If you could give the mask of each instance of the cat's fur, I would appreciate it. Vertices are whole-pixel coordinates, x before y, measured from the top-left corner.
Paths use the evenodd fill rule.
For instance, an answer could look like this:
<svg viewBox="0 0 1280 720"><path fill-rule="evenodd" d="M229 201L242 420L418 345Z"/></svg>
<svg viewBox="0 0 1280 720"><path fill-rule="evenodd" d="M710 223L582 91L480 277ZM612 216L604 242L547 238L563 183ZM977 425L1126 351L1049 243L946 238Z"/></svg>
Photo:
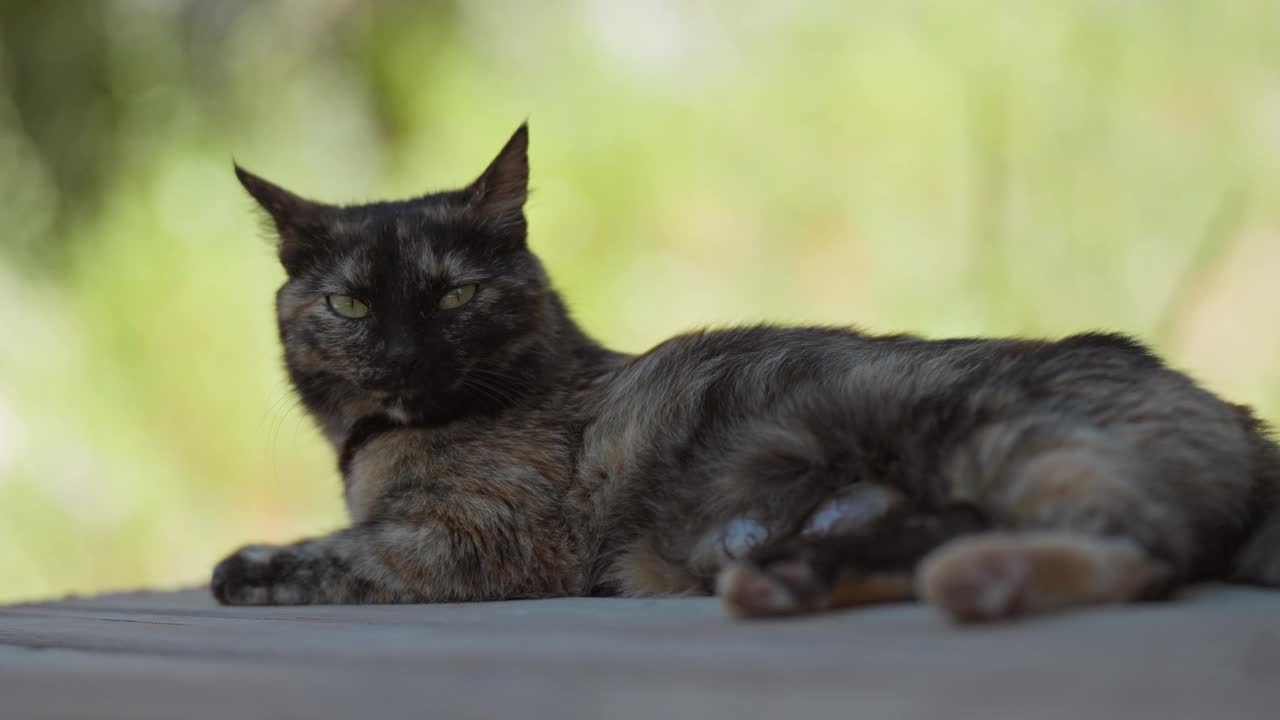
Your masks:
<svg viewBox="0 0 1280 720"><path fill-rule="evenodd" d="M277 294L279 328L290 378L339 458L352 526L328 536L279 547L249 546L229 556L214 572L212 592L227 604L422 602L608 594L707 593L718 587L731 611L746 615L785 613L920 596L959 619L991 619L1081 604L1159 597L1189 581L1217 577L1280 585L1280 451L1247 408L1220 401L1128 337L1088 333L1057 341L964 339L935 341L830 328L751 327L680 335L636 357L606 350L577 329L526 242L527 130L522 125L481 177L464 189L397 202L341 207L309 202L236 167L241 183L273 218L288 279ZM325 304L328 293L357 296L372 310L363 320L340 318ZM450 311L436 307L447 290L471 283L480 287L471 302Z"/></svg>

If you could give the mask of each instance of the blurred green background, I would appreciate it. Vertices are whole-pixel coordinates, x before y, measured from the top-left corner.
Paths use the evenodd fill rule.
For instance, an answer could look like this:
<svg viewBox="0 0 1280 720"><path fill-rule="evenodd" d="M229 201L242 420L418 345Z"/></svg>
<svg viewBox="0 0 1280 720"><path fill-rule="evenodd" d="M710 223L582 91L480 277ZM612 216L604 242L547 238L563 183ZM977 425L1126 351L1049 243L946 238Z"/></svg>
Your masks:
<svg viewBox="0 0 1280 720"><path fill-rule="evenodd" d="M477 175L521 119L530 118L534 194L528 207L533 242L583 324L602 341L634 352L690 326L758 320L839 323L928 334L1061 334L1098 327L1136 333L1217 391L1280 420L1280 7L1274 0L1037 2L961 0L894 2L498 2L0 0L0 481L0 600L201 582L220 555L247 541L284 541L342 523L335 463L285 386L274 333L271 294L283 277L251 204L233 179L230 158L303 194L330 201L363 201L457 186Z"/></svg>

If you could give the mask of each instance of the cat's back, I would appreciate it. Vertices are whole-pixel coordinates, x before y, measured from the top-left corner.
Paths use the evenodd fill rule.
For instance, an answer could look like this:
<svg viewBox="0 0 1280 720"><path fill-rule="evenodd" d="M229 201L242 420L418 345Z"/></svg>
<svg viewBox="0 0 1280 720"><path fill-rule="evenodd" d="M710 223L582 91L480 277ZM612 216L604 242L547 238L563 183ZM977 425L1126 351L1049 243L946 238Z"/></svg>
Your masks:
<svg viewBox="0 0 1280 720"><path fill-rule="evenodd" d="M1164 371L1161 361L1138 342L1119 334L1085 333L1054 341L1018 339L964 338L933 340L911 335L873 335L847 328L755 326L694 332L677 336L623 362L593 385L582 411L582 466L592 468L598 482L622 475L635 460L658 450L685 447L705 440L732 424L763 413L802 394L836 393L878 415L885 409L906 411L941 398L961 403L968 396L1007 388L1024 398L1024 389L1038 385L1084 383L1104 376L1122 382Z"/></svg>
<svg viewBox="0 0 1280 720"><path fill-rule="evenodd" d="M614 415L670 414L691 403L709 403L706 409L711 412L743 411L742 403L755 404L803 384L853 376L880 379L904 389L904 384L924 388L944 385L1043 343L1019 340L967 338L931 340L908 334L872 335L853 328L756 326L700 331L678 335L619 365L600 387L597 399L599 415L606 419Z"/></svg>
<svg viewBox="0 0 1280 720"><path fill-rule="evenodd" d="M847 370L874 354L874 344L869 337L851 329L758 326L699 331L678 335L623 363L607 380L598 396L600 420L614 423L618 415L637 417L652 414L672 416L693 403L711 402L710 412L735 410L735 398L764 392L776 385L816 378Z"/></svg>
<svg viewBox="0 0 1280 720"><path fill-rule="evenodd" d="M862 378L887 394L918 395L955 382L973 369L990 340L927 341L911 336L871 336L852 329L824 327L781 327L762 325L688 333L669 339L645 353L630 358L598 383L585 404L579 470L585 484L599 487L624 482L638 470L664 459L662 464L700 444L712 442L734 424L765 412L807 387Z"/></svg>

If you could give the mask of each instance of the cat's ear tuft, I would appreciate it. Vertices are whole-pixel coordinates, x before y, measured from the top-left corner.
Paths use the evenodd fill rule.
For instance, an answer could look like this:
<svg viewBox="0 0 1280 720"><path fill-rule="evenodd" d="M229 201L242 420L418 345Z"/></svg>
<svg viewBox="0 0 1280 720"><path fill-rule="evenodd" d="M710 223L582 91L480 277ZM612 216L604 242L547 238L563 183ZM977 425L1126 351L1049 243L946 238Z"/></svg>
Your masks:
<svg viewBox="0 0 1280 720"><path fill-rule="evenodd" d="M480 216L485 223L501 229L524 229L523 207L528 194L529 167L528 162L528 123L522 123L481 176L468 187L468 206Z"/></svg>
<svg viewBox="0 0 1280 720"><path fill-rule="evenodd" d="M247 171L233 162L236 175L243 187L271 217L279 238L279 257L288 272L292 274L300 270L312 253L307 228L316 221L322 205L307 200Z"/></svg>

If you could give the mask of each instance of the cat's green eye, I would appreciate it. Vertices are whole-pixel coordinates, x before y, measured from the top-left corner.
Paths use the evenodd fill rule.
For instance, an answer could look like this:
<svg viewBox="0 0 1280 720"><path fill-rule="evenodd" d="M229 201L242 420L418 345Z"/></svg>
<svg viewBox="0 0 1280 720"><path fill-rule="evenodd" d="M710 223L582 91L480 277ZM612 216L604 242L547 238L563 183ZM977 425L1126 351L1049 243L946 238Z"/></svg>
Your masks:
<svg viewBox="0 0 1280 720"><path fill-rule="evenodd" d="M439 302L439 308L446 310L450 310L460 307L470 301L476 292L478 285L473 283L454 288L450 290L443 296Z"/></svg>
<svg viewBox="0 0 1280 720"><path fill-rule="evenodd" d="M345 295L331 294L326 296L326 302L335 313L343 317L351 319L361 319L368 315L369 311L368 305L357 298Z"/></svg>

